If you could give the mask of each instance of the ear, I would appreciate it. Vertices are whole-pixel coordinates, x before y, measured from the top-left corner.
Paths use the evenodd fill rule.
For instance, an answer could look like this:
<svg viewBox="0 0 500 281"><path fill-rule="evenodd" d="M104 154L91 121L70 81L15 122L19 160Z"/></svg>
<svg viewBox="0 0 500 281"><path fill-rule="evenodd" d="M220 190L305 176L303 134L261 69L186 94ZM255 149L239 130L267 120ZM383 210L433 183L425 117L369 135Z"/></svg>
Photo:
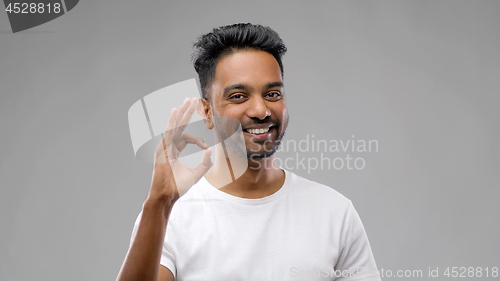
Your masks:
<svg viewBox="0 0 500 281"><path fill-rule="evenodd" d="M202 117L207 128L211 130L213 128L212 115L212 111L210 103L207 99L203 98L199 100L202 102L200 103L199 103L197 108L198 114Z"/></svg>

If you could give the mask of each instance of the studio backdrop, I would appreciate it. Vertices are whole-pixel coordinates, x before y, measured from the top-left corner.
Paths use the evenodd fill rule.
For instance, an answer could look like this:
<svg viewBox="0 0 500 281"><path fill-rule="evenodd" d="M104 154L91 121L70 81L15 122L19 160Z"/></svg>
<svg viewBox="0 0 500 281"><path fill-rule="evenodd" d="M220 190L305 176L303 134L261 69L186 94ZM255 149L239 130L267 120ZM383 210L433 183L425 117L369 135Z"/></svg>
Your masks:
<svg viewBox="0 0 500 281"><path fill-rule="evenodd" d="M128 117L129 109L144 97L168 86L197 77L191 62L192 44L201 35L219 26L241 22L248 22L269 26L279 33L289 50L283 59L286 100L290 117L289 127L277 155L277 162L284 168L306 178L330 186L351 200L362 219L378 267L386 279L436 280L463 274L483 280L494 280L500 266L499 185L500 153L499 146L500 2L483 0L391 1L104 1L64 1L38 1L36 7L20 5L36 1L6 1L0 19L0 280L11 281L37 280L63 281L114 280L126 255L134 223L150 188L152 165L136 158ZM33 16L21 15L24 8Z"/></svg>

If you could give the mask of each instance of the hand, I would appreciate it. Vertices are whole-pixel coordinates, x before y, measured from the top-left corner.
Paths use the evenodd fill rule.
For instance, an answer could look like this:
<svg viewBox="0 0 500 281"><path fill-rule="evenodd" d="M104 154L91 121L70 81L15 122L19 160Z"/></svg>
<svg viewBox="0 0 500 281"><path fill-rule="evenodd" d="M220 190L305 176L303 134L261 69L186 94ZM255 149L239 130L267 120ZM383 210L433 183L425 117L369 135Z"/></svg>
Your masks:
<svg viewBox="0 0 500 281"><path fill-rule="evenodd" d="M166 131L155 150L155 157L152 183L148 197L148 199L159 200L163 203L168 203L172 204L189 190L209 169L212 165L211 156L211 148L201 138L188 134L182 134L198 104L199 100L195 98L191 99L187 98L178 110L174 108L171 113ZM189 144L195 144L205 150L202 161L196 168L191 169L181 164L178 160L180 153Z"/></svg>

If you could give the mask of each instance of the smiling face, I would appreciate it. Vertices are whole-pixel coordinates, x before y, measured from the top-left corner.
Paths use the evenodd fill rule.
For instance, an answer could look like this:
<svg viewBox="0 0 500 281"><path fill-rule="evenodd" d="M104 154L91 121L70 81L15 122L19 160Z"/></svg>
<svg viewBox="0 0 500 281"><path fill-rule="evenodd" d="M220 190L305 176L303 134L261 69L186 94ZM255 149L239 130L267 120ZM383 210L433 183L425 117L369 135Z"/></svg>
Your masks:
<svg viewBox="0 0 500 281"><path fill-rule="evenodd" d="M209 123L211 122L210 116L229 116L238 119L242 126L248 159L262 159L270 156L276 151L288 125L288 115L286 105L283 81L279 64L273 56L267 52L255 50L240 50L222 57L216 67L215 76L210 89L210 102L202 100ZM218 128L222 133L225 128Z"/></svg>

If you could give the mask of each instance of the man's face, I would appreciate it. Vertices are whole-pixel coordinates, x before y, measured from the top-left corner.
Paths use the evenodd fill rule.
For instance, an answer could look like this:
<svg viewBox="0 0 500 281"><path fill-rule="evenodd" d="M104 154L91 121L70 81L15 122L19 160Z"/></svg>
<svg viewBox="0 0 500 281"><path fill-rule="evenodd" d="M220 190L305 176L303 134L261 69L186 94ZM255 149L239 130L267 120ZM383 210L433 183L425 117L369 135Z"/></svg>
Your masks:
<svg viewBox="0 0 500 281"><path fill-rule="evenodd" d="M222 57L217 64L214 80L211 86L211 101L208 116L212 114L216 116L229 116L238 119L242 126L248 159L262 159L270 156L276 151L288 125L288 115L285 100L284 86L279 65L275 58L267 52L251 50L244 50ZM225 128L217 128L222 132Z"/></svg>

